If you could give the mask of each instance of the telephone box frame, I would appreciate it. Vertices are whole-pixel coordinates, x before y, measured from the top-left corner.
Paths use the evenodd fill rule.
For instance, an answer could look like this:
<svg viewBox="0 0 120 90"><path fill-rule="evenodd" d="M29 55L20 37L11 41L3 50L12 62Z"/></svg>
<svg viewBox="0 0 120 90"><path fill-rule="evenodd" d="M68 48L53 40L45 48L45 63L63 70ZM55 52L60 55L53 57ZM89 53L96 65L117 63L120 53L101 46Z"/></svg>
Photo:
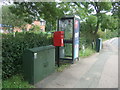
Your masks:
<svg viewBox="0 0 120 90"><path fill-rule="evenodd" d="M66 20L70 19L73 20L73 31L72 29L73 33L72 32L73 36L72 34L72 40L69 41L65 40L64 39L64 43L72 43L72 58L60 58L60 47L56 47L56 60L59 68L59 64L60 60L71 60L73 64L75 60L79 60L79 56L79 55L78 56L78 57L74 58L75 54L74 56L75 47L74 49L75 43L75 28L74 23L75 25L75 20L78 20L79 24L79 30L80 28L80 21L79 17L75 15L76 16L66 16L59 19L58 20L58 24L57 31L61 31L59 28L59 21L62 20ZM79 38L80 36L80 32L78 32L79 34ZM78 55L79 54L79 51L78 49ZM65 35L65 32L64 33ZM79 43L79 42L78 41L78 43Z"/></svg>

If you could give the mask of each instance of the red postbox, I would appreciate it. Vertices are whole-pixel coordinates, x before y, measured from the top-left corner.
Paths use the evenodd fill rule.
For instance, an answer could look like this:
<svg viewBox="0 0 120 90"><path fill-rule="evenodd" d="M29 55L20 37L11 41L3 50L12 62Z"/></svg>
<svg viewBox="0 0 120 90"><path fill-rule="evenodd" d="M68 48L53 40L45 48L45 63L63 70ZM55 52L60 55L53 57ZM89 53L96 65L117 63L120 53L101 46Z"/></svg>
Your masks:
<svg viewBox="0 0 120 90"><path fill-rule="evenodd" d="M64 38L64 31L56 31L58 32L54 32L53 45L56 46L64 46L63 40Z"/></svg>

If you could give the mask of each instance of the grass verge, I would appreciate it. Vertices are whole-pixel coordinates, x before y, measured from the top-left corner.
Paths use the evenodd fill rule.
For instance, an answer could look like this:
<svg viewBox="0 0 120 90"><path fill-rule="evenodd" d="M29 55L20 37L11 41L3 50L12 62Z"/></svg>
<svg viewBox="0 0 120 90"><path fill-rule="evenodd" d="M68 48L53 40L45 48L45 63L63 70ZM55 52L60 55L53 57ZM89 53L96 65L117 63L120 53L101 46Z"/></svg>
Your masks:
<svg viewBox="0 0 120 90"><path fill-rule="evenodd" d="M2 88L34 88L34 86L29 84L26 80L25 82L22 75L16 75L6 80L3 80L2 83Z"/></svg>
<svg viewBox="0 0 120 90"><path fill-rule="evenodd" d="M96 51L93 49L88 47L89 48L87 48L84 50L86 51L80 50L79 55L80 57L84 58L89 56L95 53Z"/></svg>
<svg viewBox="0 0 120 90"><path fill-rule="evenodd" d="M83 50L80 50L79 54L79 58L80 57L84 58L89 56L95 53L96 51L93 49L89 47L88 48L87 47L83 53ZM64 69L69 68L71 64L69 63L64 63L59 66L61 67L56 67L56 71L58 72L62 72Z"/></svg>
<svg viewBox="0 0 120 90"><path fill-rule="evenodd" d="M65 64L61 64L60 67L56 67L56 71L59 72L61 72L66 68L70 67L71 64L69 63L63 63Z"/></svg>

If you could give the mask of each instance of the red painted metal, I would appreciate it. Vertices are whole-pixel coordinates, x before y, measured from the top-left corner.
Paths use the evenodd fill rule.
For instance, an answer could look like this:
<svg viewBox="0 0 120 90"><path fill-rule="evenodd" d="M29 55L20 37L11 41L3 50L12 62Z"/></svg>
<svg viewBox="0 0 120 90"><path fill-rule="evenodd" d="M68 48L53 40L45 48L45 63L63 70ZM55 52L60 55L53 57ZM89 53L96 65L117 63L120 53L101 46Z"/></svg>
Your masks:
<svg viewBox="0 0 120 90"><path fill-rule="evenodd" d="M63 40L64 38L64 31L56 31L58 32L54 32L53 43L54 46L64 46Z"/></svg>

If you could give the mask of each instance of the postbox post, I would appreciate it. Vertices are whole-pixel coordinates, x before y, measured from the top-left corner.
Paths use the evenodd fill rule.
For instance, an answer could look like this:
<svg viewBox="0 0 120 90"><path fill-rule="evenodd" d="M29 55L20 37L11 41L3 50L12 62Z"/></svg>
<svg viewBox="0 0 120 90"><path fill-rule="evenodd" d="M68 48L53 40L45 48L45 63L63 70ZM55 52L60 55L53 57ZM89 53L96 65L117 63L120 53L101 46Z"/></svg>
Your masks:
<svg viewBox="0 0 120 90"><path fill-rule="evenodd" d="M59 53L60 49L59 51L59 47L64 46L64 41L63 43L64 35L64 31L57 31L55 32L54 33L53 40L53 44L56 48L56 58L55 58L57 62L58 68L59 66L59 57L60 59Z"/></svg>

